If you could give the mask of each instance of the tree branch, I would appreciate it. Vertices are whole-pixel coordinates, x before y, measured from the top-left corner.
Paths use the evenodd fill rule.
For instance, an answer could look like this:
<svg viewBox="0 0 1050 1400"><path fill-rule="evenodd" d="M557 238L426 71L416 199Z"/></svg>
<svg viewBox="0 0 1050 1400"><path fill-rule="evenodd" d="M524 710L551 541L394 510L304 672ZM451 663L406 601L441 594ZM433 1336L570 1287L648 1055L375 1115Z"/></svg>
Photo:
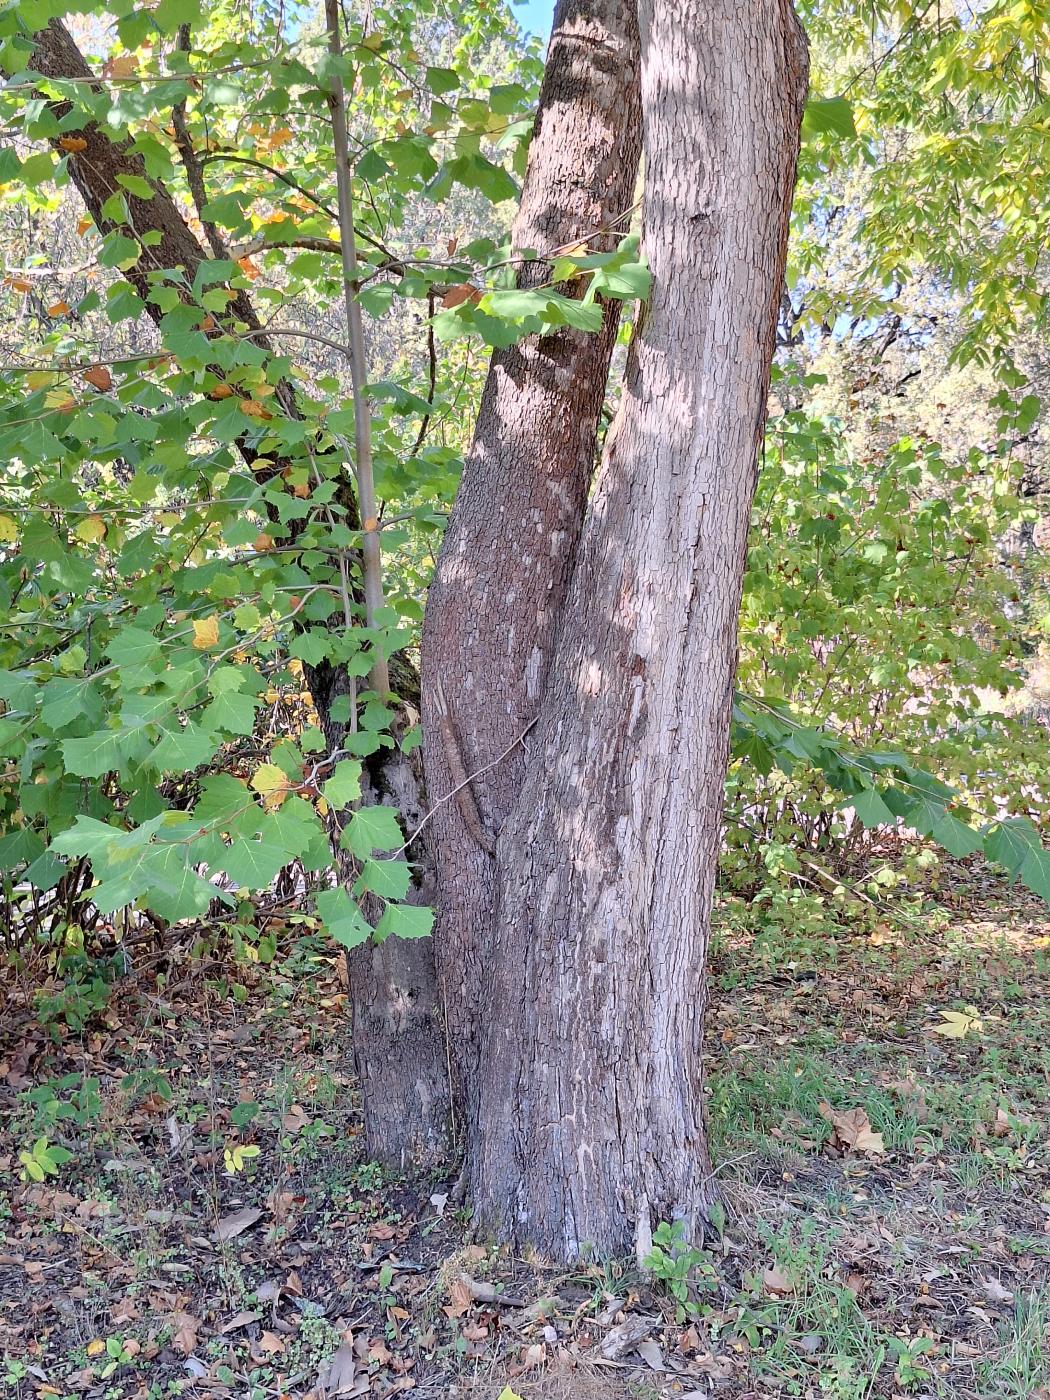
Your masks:
<svg viewBox="0 0 1050 1400"><path fill-rule="evenodd" d="M348 355L354 404L356 473L362 528L362 575L367 626L378 626L378 615L383 606L382 565L373 467L367 357L361 308L357 296L359 281L343 82L335 69L328 98L332 121L341 240L345 309L348 331ZM337 60L341 54L338 0L324 0L330 54ZM389 667L378 647L370 678L373 689L384 698L390 690Z"/></svg>

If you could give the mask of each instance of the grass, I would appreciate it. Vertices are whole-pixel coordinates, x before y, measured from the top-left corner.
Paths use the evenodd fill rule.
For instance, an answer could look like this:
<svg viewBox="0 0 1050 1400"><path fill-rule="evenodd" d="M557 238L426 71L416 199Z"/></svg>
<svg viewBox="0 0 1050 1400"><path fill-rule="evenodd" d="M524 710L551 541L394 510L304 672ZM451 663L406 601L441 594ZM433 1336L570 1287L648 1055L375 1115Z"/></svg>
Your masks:
<svg viewBox="0 0 1050 1400"><path fill-rule="evenodd" d="M496 1400L508 1382L525 1400L659 1398L699 1391L734 1400L779 1396L818 1400L1049 1400L1050 1258L1050 996L1046 910L1014 891L972 885L962 876L933 902L883 906L864 915L806 898L780 902L796 923L777 927L770 911L726 901L712 961L707 1085L712 1143L727 1207L723 1232L698 1261L687 1301L625 1262L557 1271L472 1241L467 1218L429 1203L436 1182L413 1188L363 1158L340 965L287 939L271 967L235 965L213 946L204 964L188 939L163 965L116 979L108 1003L77 1028L47 1031L13 984L6 988L18 1033L0 1052L0 1399L162 1399L179 1394L316 1397L329 1359L352 1335L358 1372L374 1395L464 1396ZM603 1361L597 1347L608 1307L651 1318L658 1352ZM459 1298L455 1281L462 1271L527 1300L553 1299L534 1316ZM828 1115L862 1112L885 1150L870 1153L834 1146ZM43 1182L19 1181L19 1154L41 1136L73 1156ZM249 1207L259 1219L225 1244L215 1243L215 1223ZM959 1040L937 1033L944 1010L974 1018Z"/></svg>

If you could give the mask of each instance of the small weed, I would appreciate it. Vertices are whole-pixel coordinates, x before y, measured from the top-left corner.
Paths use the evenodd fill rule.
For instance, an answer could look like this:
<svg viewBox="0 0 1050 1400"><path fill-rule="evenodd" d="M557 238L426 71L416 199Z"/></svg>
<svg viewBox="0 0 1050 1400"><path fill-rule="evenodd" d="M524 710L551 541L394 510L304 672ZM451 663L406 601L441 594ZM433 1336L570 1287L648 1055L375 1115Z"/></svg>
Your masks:
<svg viewBox="0 0 1050 1400"><path fill-rule="evenodd" d="M692 1294L699 1290L710 1291L717 1287L717 1275L711 1263L700 1250L688 1245L685 1240L682 1221L661 1222L653 1235L653 1247L643 1262L653 1278L665 1287L675 1303L676 1319L680 1322L699 1313L699 1306Z"/></svg>

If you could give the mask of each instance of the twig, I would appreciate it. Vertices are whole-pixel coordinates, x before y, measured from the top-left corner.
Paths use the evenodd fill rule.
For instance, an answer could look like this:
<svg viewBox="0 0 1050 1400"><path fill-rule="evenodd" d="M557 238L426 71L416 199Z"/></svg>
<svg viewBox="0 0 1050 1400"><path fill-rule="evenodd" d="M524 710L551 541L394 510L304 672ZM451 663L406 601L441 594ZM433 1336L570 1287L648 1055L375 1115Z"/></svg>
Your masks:
<svg viewBox="0 0 1050 1400"><path fill-rule="evenodd" d="M353 199L343 84L337 70L332 77L329 98L335 155L349 361L354 408L355 436L355 465L362 530L362 571L366 624L375 629L383 601L381 545L377 529L378 517L373 468L367 363L361 307L357 297L359 278L353 216ZM342 56L338 0L324 0L330 54L337 60ZM378 645L370 677L371 686L384 699L390 691L389 666Z"/></svg>
<svg viewBox="0 0 1050 1400"><path fill-rule="evenodd" d="M457 796L464 783L460 784L438 800L399 849L393 853L392 859L404 853L441 808ZM497 758L467 776L464 782L468 784L498 766L538 723L539 715L527 724L521 732Z"/></svg>

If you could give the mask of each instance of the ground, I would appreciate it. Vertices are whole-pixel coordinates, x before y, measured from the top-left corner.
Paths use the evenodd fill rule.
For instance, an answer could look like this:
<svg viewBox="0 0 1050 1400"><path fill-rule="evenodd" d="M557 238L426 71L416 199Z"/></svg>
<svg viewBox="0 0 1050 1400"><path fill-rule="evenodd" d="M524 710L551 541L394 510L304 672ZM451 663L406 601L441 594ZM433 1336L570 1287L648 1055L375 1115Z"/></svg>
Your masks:
<svg viewBox="0 0 1050 1400"><path fill-rule="evenodd" d="M557 1270L485 1247L446 1198L447 1182L407 1186L362 1159L348 1039L344 963L293 917L270 921L278 952L270 964L247 961L206 927L160 943L138 934L116 949L108 989L82 976L79 997L6 966L0 1077L0 1397L193 1397L445 1396L497 1400L505 1389L528 1400L684 1397L947 1397L951 1400L1050 1400L1050 996L1050 917L1043 905L979 870L954 867L921 894L872 892L839 907L806 894L760 904L723 894L711 971L709 1114L724 1202L705 1252L666 1249L663 1265L644 1278L631 1263Z"/></svg>

